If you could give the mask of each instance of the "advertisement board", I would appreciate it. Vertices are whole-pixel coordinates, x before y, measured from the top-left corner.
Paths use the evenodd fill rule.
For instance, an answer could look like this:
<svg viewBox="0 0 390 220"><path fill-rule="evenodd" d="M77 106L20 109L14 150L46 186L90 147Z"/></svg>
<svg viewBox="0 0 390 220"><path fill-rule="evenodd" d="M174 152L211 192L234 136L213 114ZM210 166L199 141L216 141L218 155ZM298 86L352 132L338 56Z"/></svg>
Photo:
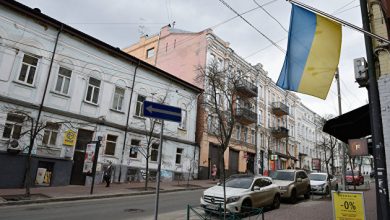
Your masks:
<svg viewBox="0 0 390 220"><path fill-rule="evenodd" d="M336 192L337 191L332 191L332 197L333 209L334 219L337 220L353 219L356 220L366 220L365 215L364 196L363 192L346 191L342 191Z"/></svg>
<svg viewBox="0 0 390 220"><path fill-rule="evenodd" d="M84 163L83 168L83 172L86 173L92 173L93 162L95 155L96 143L89 143L86 148L85 155Z"/></svg>

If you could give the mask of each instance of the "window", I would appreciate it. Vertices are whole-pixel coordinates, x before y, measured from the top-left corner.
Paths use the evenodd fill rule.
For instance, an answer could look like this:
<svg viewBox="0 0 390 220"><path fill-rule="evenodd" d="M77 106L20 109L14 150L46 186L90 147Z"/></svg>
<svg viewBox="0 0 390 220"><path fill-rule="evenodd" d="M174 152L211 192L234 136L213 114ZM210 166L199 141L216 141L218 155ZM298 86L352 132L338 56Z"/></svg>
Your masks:
<svg viewBox="0 0 390 220"><path fill-rule="evenodd" d="M24 54L22 65L18 79L18 81L22 82L26 84L33 85L35 77L38 61L39 60L35 57L28 55Z"/></svg>
<svg viewBox="0 0 390 220"><path fill-rule="evenodd" d="M98 102L99 93L101 81L95 78L91 77L89 79L88 89L87 87L87 93L85 101L95 104L99 103Z"/></svg>
<svg viewBox="0 0 390 220"><path fill-rule="evenodd" d="M59 70L56 83L55 90L55 91L66 95L68 94L71 77L72 71L63 67L60 67Z"/></svg>
<svg viewBox="0 0 390 220"><path fill-rule="evenodd" d="M43 138L42 140L42 144L48 146L48 145L53 146L57 145L56 144L58 134L60 126L60 125L55 123L47 122L46 125Z"/></svg>
<svg viewBox="0 0 390 220"><path fill-rule="evenodd" d="M141 95L138 95L137 100L136 106L136 110L135 115L138 116L143 117L143 103L146 99L146 97Z"/></svg>
<svg viewBox="0 0 390 220"><path fill-rule="evenodd" d="M181 159L183 151L183 149L181 148L177 148L176 155L176 164L181 164Z"/></svg>
<svg viewBox="0 0 390 220"><path fill-rule="evenodd" d="M251 132L251 143L254 144L255 144L255 140L256 134L254 129L252 129Z"/></svg>
<svg viewBox="0 0 390 220"><path fill-rule="evenodd" d="M122 111L122 107L124 98L125 90L124 88L116 87L115 88L114 97L112 105L112 109L119 111Z"/></svg>
<svg viewBox="0 0 390 220"><path fill-rule="evenodd" d="M244 142L247 143L248 141L248 129L246 126L244 129Z"/></svg>
<svg viewBox="0 0 390 220"><path fill-rule="evenodd" d="M22 126L23 121L24 123L24 117L20 115L12 113L8 113L7 116L4 128L3 134L3 138L10 139L10 138L15 139L19 139L21 134Z"/></svg>
<svg viewBox="0 0 390 220"><path fill-rule="evenodd" d="M140 140L132 139L131 141L131 145L129 157L132 158L138 158L138 151L140 147Z"/></svg>
<svg viewBox="0 0 390 220"><path fill-rule="evenodd" d="M263 116L263 112L261 109L258 113L258 124L261 125L262 125L263 121L262 114Z"/></svg>
<svg viewBox="0 0 390 220"><path fill-rule="evenodd" d="M154 56L154 48L151 48L146 51L146 55L147 57L145 58L150 58Z"/></svg>
<svg viewBox="0 0 390 220"><path fill-rule="evenodd" d="M182 109L181 121L179 125L179 128L184 129L186 129L187 119L187 111Z"/></svg>
<svg viewBox="0 0 390 220"><path fill-rule="evenodd" d="M115 154L115 150L116 146L117 136L111 135L107 135L106 145L105 152L106 155L113 155Z"/></svg>
<svg viewBox="0 0 390 220"><path fill-rule="evenodd" d="M236 139L239 140L241 139L241 129L240 125L237 125L236 128Z"/></svg>
<svg viewBox="0 0 390 220"><path fill-rule="evenodd" d="M158 154L159 144L157 143L153 143L152 145L150 159L152 160L150 161L154 161L156 162L158 158Z"/></svg>

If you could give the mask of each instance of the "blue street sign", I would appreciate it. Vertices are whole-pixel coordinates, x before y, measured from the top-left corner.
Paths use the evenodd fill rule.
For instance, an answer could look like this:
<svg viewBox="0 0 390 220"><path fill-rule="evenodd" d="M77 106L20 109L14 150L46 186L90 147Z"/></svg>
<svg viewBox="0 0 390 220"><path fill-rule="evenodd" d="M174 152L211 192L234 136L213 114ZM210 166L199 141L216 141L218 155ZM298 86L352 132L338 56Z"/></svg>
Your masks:
<svg viewBox="0 0 390 220"><path fill-rule="evenodd" d="M158 119L171 121L176 122L181 122L181 108L161 104L148 101L144 101L143 106L144 117L148 117Z"/></svg>

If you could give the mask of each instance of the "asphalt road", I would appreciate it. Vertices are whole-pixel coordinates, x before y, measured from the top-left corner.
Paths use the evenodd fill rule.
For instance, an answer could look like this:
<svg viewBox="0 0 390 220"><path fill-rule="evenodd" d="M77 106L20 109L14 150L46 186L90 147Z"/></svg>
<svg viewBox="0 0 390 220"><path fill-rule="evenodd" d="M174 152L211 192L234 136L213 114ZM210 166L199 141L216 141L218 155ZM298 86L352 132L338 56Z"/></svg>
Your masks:
<svg viewBox="0 0 390 220"><path fill-rule="evenodd" d="M24 219L33 220L50 220L55 219L62 220L118 220L141 219L153 219L154 215L155 201L155 195L144 195L140 196L136 196L94 200L53 203L38 204L19 206L0 207L0 220L20 220ZM159 212L159 216L164 216L164 213L170 213L178 211L185 213L187 204L198 206L199 204L199 200L202 194L203 190L195 190L193 191L185 191L170 193L160 193Z"/></svg>

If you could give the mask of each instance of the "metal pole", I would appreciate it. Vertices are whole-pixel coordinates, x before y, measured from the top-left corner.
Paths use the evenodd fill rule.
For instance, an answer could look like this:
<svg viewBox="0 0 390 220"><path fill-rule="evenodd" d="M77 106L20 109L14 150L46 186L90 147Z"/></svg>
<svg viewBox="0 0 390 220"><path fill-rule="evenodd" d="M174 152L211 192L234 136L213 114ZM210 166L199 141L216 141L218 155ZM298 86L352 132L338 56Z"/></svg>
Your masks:
<svg viewBox="0 0 390 220"><path fill-rule="evenodd" d="M340 144L340 145L342 149L342 170L341 174L342 178L342 189L345 190L346 190L345 176L346 170L346 165L345 161L346 155L346 149L343 143ZM339 68L337 68L336 72L335 77L337 84L338 103L339 116L342 115L341 94L340 83L339 72Z"/></svg>
<svg viewBox="0 0 390 220"><path fill-rule="evenodd" d="M375 180L377 203L377 219L390 219L389 212L389 205L388 186L385 154L383 134L381 113L379 95L375 69L375 62L373 53L372 38L365 36L366 51L368 67L368 74L369 78L368 83L368 88L370 113L370 117L374 158L375 166L375 174L376 182ZM366 0L360 0L360 4L362 16L363 28L368 31L370 31L370 27Z"/></svg>
<svg viewBox="0 0 390 220"><path fill-rule="evenodd" d="M100 137L99 135L98 140L96 143L94 157L93 161L92 174L92 180L90 192L91 196L93 193L94 186L96 171L97 163L99 154L100 142L102 139L101 135Z"/></svg>
<svg viewBox="0 0 390 220"><path fill-rule="evenodd" d="M364 28L364 29L340 19L336 17L319 10L305 4L293 0L289 0L291 3L299 6L315 13L334 21L343 25L351 28L360 32L361 32L367 37L369 36L378 40L382 42L389 43L390 43L390 41L389 40L378 35L372 33L368 30Z"/></svg>
<svg viewBox="0 0 390 220"><path fill-rule="evenodd" d="M160 184L161 168L162 153L163 141L163 136L164 120L162 120L161 124L160 139L160 143L158 157L158 161L157 178L156 196L155 207L155 218L153 219L157 220L158 219L158 215L159 197Z"/></svg>
<svg viewBox="0 0 390 220"><path fill-rule="evenodd" d="M137 66L136 66L134 71L132 84L130 97L129 101L127 114L126 123L124 134L124 140L122 150L121 158L120 162L119 171L118 182L121 182L122 167L124 156L124 152L126 148L127 136L128 129L129 123L130 112L132 100L134 89L137 70L140 64L140 61L138 61Z"/></svg>

